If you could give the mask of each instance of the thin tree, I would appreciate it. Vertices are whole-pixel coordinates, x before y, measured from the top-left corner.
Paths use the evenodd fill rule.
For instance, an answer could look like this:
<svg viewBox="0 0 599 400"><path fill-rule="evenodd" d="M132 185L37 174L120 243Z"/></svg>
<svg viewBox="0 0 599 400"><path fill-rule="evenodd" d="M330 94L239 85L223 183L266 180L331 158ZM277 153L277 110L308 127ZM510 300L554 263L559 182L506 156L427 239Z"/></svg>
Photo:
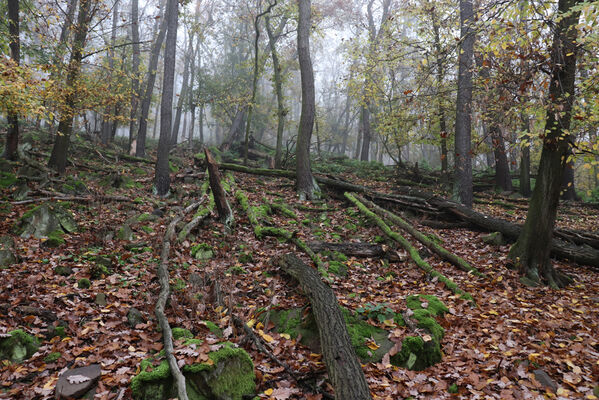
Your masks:
<svg viewBox="0 0 599 400"><path fill-rule="evenodd" d="M131 0L131 30L133 46L132 51L132 90L131 99L130 122L129 132L128 149L131 153L133 151L132 144L134 139L137 126L137 116L140 92L139 69L140 64L139 13L138 0Z"/></svg>
<svg viewBox="0 0 599 400"><path fill-rule="evenodd" d="M516 243L512 246L509 255L518 267L522 275L530 282L538 284L542 282L554 288L562 287L570 282L570 278L556 271L550 260L551 241L558 207L563 175L568 162L568 155L571 149L572 138L569 132L571 117L571 112L575 94L576 61L577 53L577 26L580 12L572 8L582 0L559 0L558 7L559 19L555 28L551 58L551 80L548 99L549 106L546 117L545 133L536 183L530 203L525 224Z"/></svg>
<svg viewBox="0 0 599 400"><path fill-rule="evenodd" d="M265 16L265 23L269 41L269 46L273 63L275 90L277 98L277 131L275 151L275 168L281 168L282 162L282 144L285 120L286 113L284 101L283 88L283 80L280 62L276 46L276 42L278 38L273 32L270 20L270 16Z"/></svg>
<svg viewBox="0 0 599 400"><path fill-rule="evenodd" d="M152 46L144 94L142 98L136 147L136 157L145 157L145 148L147 132L149 112L152 100L152 95L154 88L160 53L166 34L167 26L167 20L162 14L161 17L156 23L159 28L154 42ZM163 1L161 9L164 9L164 3Z"/></svg>
<svg viewBox="0 0 599 400"><path fill-rule="evenodd" d="M20 48L19 25L19 0L8 0L9 33L10 37L9 47L10 47L11 58L16 68L20 63ZM3 156L8 159L15 160L18 158L18 153L19 127L18 112L9 105L7 115L8 129L4 152Z"/></svg>
<svg viewBox="0 0 599 400"><path fill-rule="evenodd" d="M109 73L113 75L115 64L115 53L114 51L116 43L117 25L119 6L119 1L115 0L113 7L113 10L110 45L108 51ZM116 105L112 106L108 105L105 109L103 117L101 132L102 143L105 145L109 143L111 138L112 126L117 123L113 119L116 115ZM112 84L109 84L108 90L111 92Z"/></svg>
<svg viewBox="0 0 599 400"><path fill-rule="evenodd" d="M315 91L313 69L311 60L309 40L311 25L311 0L298 0L299 11L297 41L299 63L300 67L302 99L301 112L296 150L296 159L297 189L300 200L313 200L316 196L316 191L318 188L312 175L310 160L310 147L315 115Z"/></svg>
<svg viewBox="0 0 599 400"><path fill-rule="evenodd" d="M473 28L474 18L472 0L460 0L461 45L459 46L458 67L458 88L456 108L455 137L455 174L454 191L458 201L468 207L472 207L473 198L471 144L471 126L472 86L472 72L474 49L474 35Z"/></svg>
<svg viewBox="0 0 599 400"><path fill-rule="evenodd" d="M193 46L194 34L190 32L185 52L184 61L184 68L182 78L183 82L182 83L181 91L178 98L177 103L174 122L173 124L170 142L171 147L177 146L180 127L181 117L183 110L183 106L187 98L189 82L191 57L193 56L194 52ZM186 132L184 128L182 132Z"/></svg>
<svg viewBox="0 0 599 400"><path fill-rule="evenodd" d="M74 28L75 32L72 45L72 50L69 64L67 68L67 74L65 85L67 92L64 109L61 113L56 137L49 161L48 165L60 174L64 174L67 162L67 154L70 142L70 138L73 128L73 120L75 113L75 106L77 98L77 94L74 88L80 72L82 58L90 23L95 10L92 6L96 4L96 0L80 0L76 26Z"/></svg>
<svg viewBox="0 0 599 400"><path fill-rule="evenodd" d="M154 183L157 195L162 196L166 196L169 192L170 185L169 166L169 155L171 134L172 116L172 104L173 100L177 33L178 17L178 0L168 0L166 16L167 24L167 31L164 58L164 65L161 106L160 119L160 132L155 170L155 176Z"/></svg>

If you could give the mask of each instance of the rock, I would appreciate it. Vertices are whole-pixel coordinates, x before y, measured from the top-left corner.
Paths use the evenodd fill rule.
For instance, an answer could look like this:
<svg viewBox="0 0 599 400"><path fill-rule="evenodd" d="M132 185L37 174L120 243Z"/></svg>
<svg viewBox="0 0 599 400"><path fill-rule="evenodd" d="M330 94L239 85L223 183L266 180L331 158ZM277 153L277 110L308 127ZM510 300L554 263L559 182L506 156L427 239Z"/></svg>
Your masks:
<svg viewBox="0 0 599 400"><path fill-rule="evenodd" d="M533 371L535 377L538 382L542 384L545 388L551 389L554 394L557 390L558 386L556 383L544 370L540 369L537 369Z"/></svg>
<svg viewBox="0 0 599 400"><path fill-rule="evenodd" d="M130 226L126 224L125 223L117 232L117 238L123 240L129 241L133 241L135 237L133 232Z"/></svg>
<svg viewBox="0 0 599 400"><path fill-rule="evenodd" d="M181 370L186 379L187 394L190 399L205 399L238 400L254 397L256 388L253 362L245 350L236 347L231 343L226 343L219 349L208 353L211 363L198 363L190 365L184 365ZM168 363L164 360L158 365L154 365L152 359L142 361L140 368L140 373L131 380L131 390L134 399L143 399L164 400L177 397L177 390L170 373Z"/></svg>
<svg viewBox="0 0 599 400"><path fill-rule="evenodd" d="M39 347L39 343L36 337L28 334L22 330L18 329L0 336L0 359L7 359L14 363L19 363L35 354Z"/></svg>
<svg viewBox="0 0 599 400"><path fill-rule="evenodd" d="M158 217L162 217L164 215L164 211L163 210L159 208L156 208L152 211L152 215L154 215Z"/></svg>
<svg viewBox="0 0 599 400"><path fill-rule="evenodd" d="M52 234L59 232L64 233L71 233L77 231L77 225L71 213L63 206L56 203L49 202L33 208L22 215L17 228L17 232L24 238L28 238L32 236L39 239L48 237Z"/></svg>
<svg viewBox="0 0 599 400"><path fill-rule="evenodd" d="M95 298L95 304L96 304L103 307L106 306L107 302L106 299L106 295L103 293L98 293Z"/></svg>
<svg viewBox="0 0 599 400"><path fill-rule="evenodd" d="M73 272L72 268L68 266L58 266L54 268L54 273L61 276L70 276Z"/></svg>
<svg viewBox="0 0 599 400"><path fill-rule="evenodd" d="M80 278L77 284L77 285L79 289L87 289L91 287L91 283L89 279L85 278Z"/></svg>
<svg viewBox="0 0 599 400"><path fill-rule="evenodd" d="M0 236L0 268L7 267L18 262L18 258L15 251L15 243L13 238L9 235Z"/></svg>
<svg viewBox="0 0 599 400"><path fill-rule="evenodd" d="M483 235L481 238L484 243L492 245L499 246L504 245L505 243L503 236L501 232L494 232L487 235Z"/></svg>
<svg viewBox="0 0 599 400"><path fill-rule="evenodd" d="M42 242L42 247L47 248L55 248L60 246L66 243L65 239L63 238L64 234L62 230L57 230L50 233L45 241Z"/></svg>
<svg viewBox="0 0 599 400"><path fill-rule="evenodd" d="M128 323L131 328L135 328L136 325L145 323L145 319L139 310L133 307L131 308L130 308L127 314L127 319Z"/></svg>
<svg viewBox="0 0 599 400"><path fill-rule="evenodd" d="M65 400L81 398L94 389L101 376L101 367L98 363L85 367L70 369L66 371L60 376L56 385L56 393L55 398L59 400Z"/></svg>
<svg viewBox="0 0 599 400"><path fill-rule="evenodd" d="M200 260L207 260L213 258L213 254L212 247L206 243L202 243L192 246L191 250L191 254L195 259Z"/></svg>

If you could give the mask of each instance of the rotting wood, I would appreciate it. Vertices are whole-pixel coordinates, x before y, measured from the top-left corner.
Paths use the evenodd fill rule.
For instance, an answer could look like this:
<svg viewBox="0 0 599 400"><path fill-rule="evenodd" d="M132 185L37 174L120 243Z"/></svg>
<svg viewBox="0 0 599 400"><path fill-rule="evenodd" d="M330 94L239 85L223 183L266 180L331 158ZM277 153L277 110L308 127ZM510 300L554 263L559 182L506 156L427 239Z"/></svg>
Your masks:
<svg viewBox="0 0 599 400"><path fill-rule="evenodd" d="M337 399L350 399L354 400L371 399L370 391L359 361L352 346L343 315L341 311L336 297L332 289L322 281L317 272L305 264L292 253L273 260L283 271L298 281L305 295L309 299L318 330L323 357Z"/></svg>
<svg viewBox="0 0 599 400"><path fill-rule="evenodd" d="M456 294L460 295L463 298L474 302L472 296L468 293L459 288L457 284L434 269L425 261L420 256L417 249L413 246L404 237L393 231L391 229L385 222L350 193L346 191L345 197L359 209L372 223L376 225L388 236L399 243L408 253L414 262L418 267L432 276L437 278L440 282L444 283L447 288Z"/></svg>
<svg viewBox="0 0 599 400"><path fill-rule="evenodd" d="M402 229L407 232L424 245L443 259L463 270L478 276L485 276L476 268L471 265L465 260L444 248L416 229L406 221L399 216L358 195L355 195L356 199L372 209L377 214L382 218L389 220Z"/></svg>
<svg viewBox="0 0 599 400"><path fill-rule="evenodd" d="M176 383L178 392L179 399L184 400L188 400L186 389L185 379L178 366L177 361L173 354L173 343L172 330L165 314L165 307L170 294L169 274L168 267L171 242L175 235L176 226L186 214L192 211L200 205L201 201L189 206L181 213L172 220L168 226L163 239L160 262L157 268L157 274L161 289L155 307L155 313L162 331L165 355L169 365L171 373Z"/></svg>
<svg viewBox="0 0 599 400"><path fill-rule="evenodd" d="M338 252L346 255L347 256L362 257L387 258L391 261L395 261L399 260L399 255L391 249L389 247L378 244L359 242L346 242L342 243L320 242L314 241L316 242L308 242L307 245L315 252L320 252L327 251Z"/></svg>
<svg viewBox="0 0 599 400"><path fill-rule="evenodd" d="M401 205L415 211L425 214L440 216L444 213L469 223L470 225L486 231L500 231L507 239L514 240L518 238L522 226L506 221L486 216L452 201L446 200L431 193L415 189L402 190L402 194L389 194L378 192L370 188L341 181L314 175L317 182L335 190L362 193L375 202L384 201ZM552 242L551 254L560 259L567 259L583 265L599 267L599 251L590 247L573 245L554 238ZM295 172L291 171L259 168L250 168L236 164L222 163L221 168L234 171L258 175L283 177L295 180Z"/></svg>
<svg viewBox="0 0 599 400"><path fill-rule="evenodd" d="M216 208L220 219L224 224L227 229L231 229L234 222L234 216L226 197L226 193L220 181L220 177L219 168L216 162L213 158L208 148L203 148L206 156L206 163L209 174L209 179L211 188L214 198Z"/></svg>

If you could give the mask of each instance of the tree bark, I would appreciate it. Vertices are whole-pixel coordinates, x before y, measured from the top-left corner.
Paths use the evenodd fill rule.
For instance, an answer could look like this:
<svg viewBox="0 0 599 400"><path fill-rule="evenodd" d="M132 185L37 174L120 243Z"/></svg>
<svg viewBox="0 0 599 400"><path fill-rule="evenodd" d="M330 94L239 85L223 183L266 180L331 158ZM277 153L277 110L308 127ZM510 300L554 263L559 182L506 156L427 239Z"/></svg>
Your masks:
<svg viewBox="0 0 599 400"><path fill-rule="evenodd" d="M147 129L148 119L156 77L156 75L161 48L164 40L167 28L167 19L163 13L161 20L159 30L152 48L146 81L146 86L141 105L141 113L139 121L139 127L136 146L136 157L145 157L145 153Z"/></svg>
<svg viewBox="0 0 599 400"><path fill-rule="evenodd" d="M131 31L133 44L132 53L132 91L131 100L130 123L129 131L128 150L131 154L134 150L132 146L137 126L137 120L138 106L140 94L140 89L139 68L140 64L139 25L139 13L138 0L131 0Z"/></svg>
<svg viewBox="0 0 599 400"><path fill-rule="evenodd" d="M455 140L455 184L454 192L457 199L467 207L472 207L473 198L472 177L471 132L472 74L474 39L474 31L472 26L474 22L473 4L471 0L460 0L461 41L458 58L458 90L456 107Z"/></svg>
<svg viewBox="0 0 599 400"><path fill-rule="evenodd" d="M178 17L178 0L167 0L167 26L168 24L164 59L164 65L161 106L160 134L157 152L157 157L154 182L157 194L160 196L165 196L169 193L170 183L169 157L172 119L172 107L174 87L175 64Z"/></svg>
<svg viewBox="0 0 599 400"><path fill-rule="evenodd" d="M519 180L519 190L520 194L526 197L530 197L531 193L530 172L530 136L527 134L522 137L521 148L520 173ZM527 133L529 132L529 123L528 116L523 114L522 116L522 120L524 131Z"/></svg>
<svg viewBox="0 0 599 400"><path fill-rule="evenodd" d="M503 191L512 191L512 186L511 177L508 160L506 152L504 138L500 128L495 122L490 128L495 158L495 183L496 187Z"/></svg>
<svg viewBox="0 0 599 400"><path fill-rule="evenodd" d="M370 115L369 104L367 103L366 105L362 106L361 110L362 116L361 120L362 126L362 144L361 155L360 157L361 161L368 161L369 159L371 136Z"/></svg>
<svg viewBox="0 0 599 400"><path fill-rule="evenodd" d="M110 142L112 135L112 126L117 123L113 119L116 113L116 105L110 105L105 108L102 122L101 133L101 139L103 144L106 145ZM118 0L113 4L113 10L111 32L111 37L110 46L108 52L108 63L109 65L108 70L110 75L114 74L115 57L114 48L116 43L117 23L119 7L118 8L119 3ZM112 86L110 83L108 87L109 92L112 92Z"/></svg>
<svg viewBox="0 0 599 400"><path fill-rule="evenodd" d="M183 76L182 77L183 81L181 89L177 102L176 112L171 135L170 146L173 147L177 145L179 133L179 128L181 120L182 110L185 103L187 97L189 77L190 62L193 55L193 33L189 39L187 51L185 52Z"/></svg>
<svg viewBox="0 0 599 400"><path fill-rule="evenodd" d="M220 219L227 227L231 227L233 220L233 214L226 197L226 194L220 181L220 175L218 167L209 150L205 146L204 150L206 157L206 161L209 177L210 184L216 208Z"/></svg>
<svg viewBox="0 0 599 400"><path fill-rule="evenodd" d="M309 42L311 26L311 0L298 0L299 12L297 43L301 77L302 96L301 115L299 125L299 130L296 148L296 157L297 189L300 200L311 200L315 198L316 185L312 175L310 161L310 146L315 114L315 97L314 78L310 52L310 47Z"/></svg>
<svg viewBox="0 0 599 400"><path fill-rule="evenodd" d="M574 166L573 153L571 148L569 148L566 156L567 158L566 164L563 175L562 191L561 198L564 200L574 201L579 199L576 193L574 181L575 179L574 173L575 171Z"/></svg>
<svg viewBox="0 0 599 400"><path fill-rule="evenodd" d="M510 258L514 260L525 277L536 283L542 282L554 288L565 286L571 279L557 272L550 261L551 241L558 206L563 174L571 144L569 131L572 107L575 94L576 60L577 47L576 40L578 31L575 27L578 22L580 12L572 9L581 0L559 0L558 11L562 18L558 21L554 35L551 59L552 77L549 90L549 108L547 112L545 134L537 178L527 215L526 221L517 241L510 251Z"/></svg>
<svg viewBox="0 0 599 400"><path fill-rule="evenodd" d="M276 42L278 38L274 36L271 25L269 16L265 16L265 21L269 42L269 46L273 63L275 89L277 100L277 131L275 153L275 168L281 168L282 162L282 144L285 120L286 112L284 102L284 98L282 86L283 84L283 80L281 72L281 67L278 54L276 48Z"/></svg>
<svg viewBox="0 0 599 400"><path fill-rule="evenodd" d="M64 174L67 162L67 154L70 141L70 136L73 129L73 119L75 114L76 94L74 87L76 82L79 77L83 51L89 27L92 17L92 5L96 5L96 0L81 0L80 3L73 41L70 61L67 70L67 74L65 85L68 89L65 101L65 109L61 114L58 129L48 166L54 169L60 174Z"/></svg>
<svg viewBox="0 0 599 400"><path fill-rule="evenodd" d="M9 30L10 39L9 43L11 58L16 66L18 67L20 63L20 45L19 22L19 0L8 0L7 3L8 8ZM16 160L18 157L19 123L18 112L8 105L7 119L8 127L4 153L3 157L10 160Z"/></svg>
<svg viewBox="0 0 599 400"><path fill-rule="evenodd" d="M323 358L337 399L350 399L354 400L371 399L370 391L359 361L352 346L343 315L340 309L335 294L329 286L323 283L316 271L305 264L298 258L290 253L275 260L276 264L285 272L298 281L303 291L309 299L318 329Z"/></svg>

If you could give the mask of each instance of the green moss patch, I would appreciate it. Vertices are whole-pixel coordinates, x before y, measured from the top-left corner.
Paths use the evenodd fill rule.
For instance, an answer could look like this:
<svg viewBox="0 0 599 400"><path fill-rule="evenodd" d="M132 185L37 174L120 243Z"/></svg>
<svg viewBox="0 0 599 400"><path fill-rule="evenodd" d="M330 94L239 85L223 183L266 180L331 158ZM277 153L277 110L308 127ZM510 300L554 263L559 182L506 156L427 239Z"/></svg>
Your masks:
<svg viewBox="0 0 599 400"><path fill-rule="evenodd" d="M202 243L192 246L191 250L191 254L195 259L202 260L207 260L212 258L214 254L212 248L209 244L205 243Z"/></svg>
<svg viewBox="0 0 599 400"><path fill-rule="evenodd" d="M0 171L0 188L1 188L5 189L10 187L17 183L18 180L14 174L8 172Z"/></svg>
<svg viewBox="0 0 599 400"><path fill-rule="evenodd" d="M0 359L6 359L15 363L19 363L35 354L39 347L39 343L36 337L28 334L20 329L9 332L7 337L0 337Z"/></svg>
<svg viewBox="0 0 599 400"><path fill-rule="evenodd" d="M44 362L49 363L53 362L57 360L61 357L61 353L59 352L53 352L49 354L44 358Z"/></svg>
<svg viewBox="0 0 599 400"><path fill-rule="evenodd" d="M433 316L437 316L445 314L449 311L447 307L434 295L409 295L406 299L406 304L409 309L414 310L423 309L427 309Z"/></svg>

